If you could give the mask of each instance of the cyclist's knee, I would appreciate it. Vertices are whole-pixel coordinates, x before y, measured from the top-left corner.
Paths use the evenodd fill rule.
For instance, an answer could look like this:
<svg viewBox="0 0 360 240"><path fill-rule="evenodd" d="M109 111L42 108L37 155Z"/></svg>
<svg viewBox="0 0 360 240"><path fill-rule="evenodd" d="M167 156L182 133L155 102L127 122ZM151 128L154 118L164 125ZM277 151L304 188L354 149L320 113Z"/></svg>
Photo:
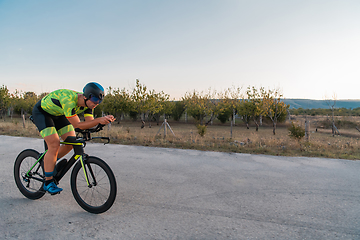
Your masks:
<svg viewBox="0 0 360 240"><path fill-rule="evenodd" d="M59 135L54 134L49 136L48 136L43 139L46 141L47 146L50 151L58 151L60 147L60 140L58 136Z"/></svg>
<svg viewBox="0 0 360 240"><path fill-rule="evenodd" d="M55 152L57 153L59 151L60 147L60 143L56 144L55 143L53 144L48 144L48 151Z"/></svg>

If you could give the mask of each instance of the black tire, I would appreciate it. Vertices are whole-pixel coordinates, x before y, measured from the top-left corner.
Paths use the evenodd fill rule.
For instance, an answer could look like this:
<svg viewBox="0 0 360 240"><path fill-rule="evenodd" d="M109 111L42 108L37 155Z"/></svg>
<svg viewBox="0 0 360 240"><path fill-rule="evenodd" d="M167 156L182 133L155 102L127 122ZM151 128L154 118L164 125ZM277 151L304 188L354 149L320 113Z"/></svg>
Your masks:
<svg viewBox="0 0 360 240"><path fill-rule="evenodd" d="M16 159L14 166L14 176L16 184L22 194L26 197L33 200L41 198L45 193L43 189L43 181L45 177L44 174L43 161L37 162L40 153L32 149L28 149L21 152ZM30 177L26 176L26 174L31 168L36 163L36 164L30 173L29 172Z"/></svg>
<svg viewBox="0 0 360 240"><path fill-rule="evenodd" d="M82 167L82 166L79 160L73 169L71 174L71 178L70 182L73 195L78 204L85 210L91 213L99 214L104 212L108 210L113 204L115 200L117 192L116 180L114 175L110 167L102 160L96 157L87 157L84 164L91 187L89 187L86 181ZM91 171L93 172L95 179L94 181Z"/></svg>

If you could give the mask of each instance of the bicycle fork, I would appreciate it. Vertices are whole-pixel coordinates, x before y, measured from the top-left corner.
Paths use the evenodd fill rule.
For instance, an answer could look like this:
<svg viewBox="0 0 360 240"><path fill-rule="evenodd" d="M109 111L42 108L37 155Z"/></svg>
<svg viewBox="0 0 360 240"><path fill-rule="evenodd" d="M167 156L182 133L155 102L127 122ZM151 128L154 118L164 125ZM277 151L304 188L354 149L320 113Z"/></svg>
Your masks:
<svg viewBox="0 0 360 240"><path fill-rule="evenodd" d="M85 179L89 188L96 185L96 182L95 177L93 173L92 169L89 163L84 162L84 160L83 155L76 155L75 158L77 160L79 159L80 162L83 170ZM92 178L94 182L90 184L89 177L87 170L85 166L85 164L86 164ZM84 154L85 158L88 156Z"/></svg>

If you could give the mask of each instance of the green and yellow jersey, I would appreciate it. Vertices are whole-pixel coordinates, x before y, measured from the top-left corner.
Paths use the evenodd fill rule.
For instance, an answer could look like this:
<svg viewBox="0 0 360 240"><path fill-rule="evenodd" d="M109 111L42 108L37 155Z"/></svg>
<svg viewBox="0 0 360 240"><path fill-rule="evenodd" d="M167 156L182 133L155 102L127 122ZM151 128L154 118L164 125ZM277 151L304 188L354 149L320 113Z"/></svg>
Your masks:
<svg viewBox="0 0 360 240"><path fill-rule="evenodd" d="M60 116L65 115L66 118L70 118L80 113L84 112L85 117L89 116L93 117L93 111L86 107L81 107L77 106L78 98L78 94L82 94L81 92L77 92L72 90L64 89L60 89L50 93L41 100L41 108L48 113L55 116Z"/></svg>

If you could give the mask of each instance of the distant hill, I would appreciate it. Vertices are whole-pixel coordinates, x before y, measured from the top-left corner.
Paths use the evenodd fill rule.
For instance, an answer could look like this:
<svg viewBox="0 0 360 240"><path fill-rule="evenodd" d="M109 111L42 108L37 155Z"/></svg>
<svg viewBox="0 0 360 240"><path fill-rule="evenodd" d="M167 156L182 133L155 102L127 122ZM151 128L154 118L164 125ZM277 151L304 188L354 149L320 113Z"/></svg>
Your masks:
<svg viewBox="0 0 360 240"><path fill-rule="evenodd" d="M295 109L299 108L308 109L325 108L329 108L328 103L327 105L326 100L321 100L301 99L282 99L283 102L290 105L290 108L295 108ZM336 104L335 107L338 108L343 108L350 109L359 108L360 106L360 100L336 100Z"/></svg>

